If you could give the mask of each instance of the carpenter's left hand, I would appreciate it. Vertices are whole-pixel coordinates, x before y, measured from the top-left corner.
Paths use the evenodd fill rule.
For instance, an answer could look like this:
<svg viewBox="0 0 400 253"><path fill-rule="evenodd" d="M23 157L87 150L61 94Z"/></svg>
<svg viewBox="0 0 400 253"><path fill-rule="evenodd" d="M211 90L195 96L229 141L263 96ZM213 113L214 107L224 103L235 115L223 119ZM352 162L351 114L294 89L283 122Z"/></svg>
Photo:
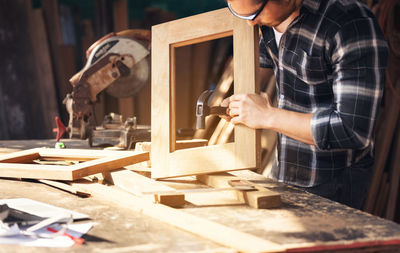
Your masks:
<svg viewBox="0 0 400 253"><path fill-rule="evenodd" d="M222 101L221 106L228 107L228 113L229 117L224 119L230 120L234 124L243 124L251 128L257 129L262 128L268 128L268 123L271 119L271 115L273 108L270 101L269 97L265 94L260 95L258 94L236 94L227 98Z"/></svg>

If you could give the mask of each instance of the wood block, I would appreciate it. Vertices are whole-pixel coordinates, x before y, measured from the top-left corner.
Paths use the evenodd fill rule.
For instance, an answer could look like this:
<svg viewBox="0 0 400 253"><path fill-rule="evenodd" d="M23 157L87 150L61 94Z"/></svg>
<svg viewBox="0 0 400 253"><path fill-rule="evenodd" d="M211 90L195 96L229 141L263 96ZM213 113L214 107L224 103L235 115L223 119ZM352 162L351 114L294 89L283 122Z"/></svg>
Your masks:
<svg viewBox="0 0 400 253"><path fill-rule="evenodd" d="M244 200L246 204L254 208L260 209L269 208L275 208L280 206L281 202L280 194L253 183L247 180L242 180L250 185L254 186L257 189L254 191L235 191L236 195L239 200ZM196 178L201 182L215 188L221 188L230 187L229 181L234 180L238 180L238 177L228 173L217 173L219 174L214 174L200 175Z"/></svg>

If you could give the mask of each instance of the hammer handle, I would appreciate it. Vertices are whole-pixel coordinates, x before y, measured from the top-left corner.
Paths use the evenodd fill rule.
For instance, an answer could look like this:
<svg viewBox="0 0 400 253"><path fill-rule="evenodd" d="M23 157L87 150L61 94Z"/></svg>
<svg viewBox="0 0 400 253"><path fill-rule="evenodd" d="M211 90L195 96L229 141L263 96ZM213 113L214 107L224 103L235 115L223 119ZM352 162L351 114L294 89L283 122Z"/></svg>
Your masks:
<svg viewBox="0 0 400 253"><path fill-rule="evenodd" d="M210 107L210 114L223 115L227 115L227 111L228 107L215 106L211 106L213 107Z"/></svg>

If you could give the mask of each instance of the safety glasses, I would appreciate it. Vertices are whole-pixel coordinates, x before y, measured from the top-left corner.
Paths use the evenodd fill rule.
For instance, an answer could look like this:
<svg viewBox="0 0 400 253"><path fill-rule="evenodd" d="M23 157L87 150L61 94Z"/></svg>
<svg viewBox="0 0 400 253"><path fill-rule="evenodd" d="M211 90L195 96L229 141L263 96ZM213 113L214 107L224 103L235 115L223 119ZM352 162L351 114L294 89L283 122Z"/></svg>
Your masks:
<svg viewBox="0 0 400 253"><path fill-rule="evenodd" d="M246 20L252 20L252 21L256 19L256 18L261 12L264 8L268 1L269 0L266 0L256 12L250 15L245 16L238 14L232 9L230 4L229 2L227 3L228 7L228 8L233 15L239 18Z"/></svg>

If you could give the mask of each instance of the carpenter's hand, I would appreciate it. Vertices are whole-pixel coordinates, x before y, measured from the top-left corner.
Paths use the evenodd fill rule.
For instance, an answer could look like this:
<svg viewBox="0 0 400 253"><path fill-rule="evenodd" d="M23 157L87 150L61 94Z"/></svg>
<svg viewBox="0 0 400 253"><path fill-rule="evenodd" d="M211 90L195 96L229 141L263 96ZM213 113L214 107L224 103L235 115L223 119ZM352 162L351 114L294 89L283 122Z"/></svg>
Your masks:
<svg viewBox="0 0 400 253"><path fill-rule="evenodd" d="M266 94L258 95L260 94L236 94L227 98L222 101L221 106L228 107L228 112L229 117L223 117L227 120L230 120L234 124L243 124L251 128L257 129L262 128L268 128L268 121L270 117L270 113L273 109L270 100Z"/></svg>

